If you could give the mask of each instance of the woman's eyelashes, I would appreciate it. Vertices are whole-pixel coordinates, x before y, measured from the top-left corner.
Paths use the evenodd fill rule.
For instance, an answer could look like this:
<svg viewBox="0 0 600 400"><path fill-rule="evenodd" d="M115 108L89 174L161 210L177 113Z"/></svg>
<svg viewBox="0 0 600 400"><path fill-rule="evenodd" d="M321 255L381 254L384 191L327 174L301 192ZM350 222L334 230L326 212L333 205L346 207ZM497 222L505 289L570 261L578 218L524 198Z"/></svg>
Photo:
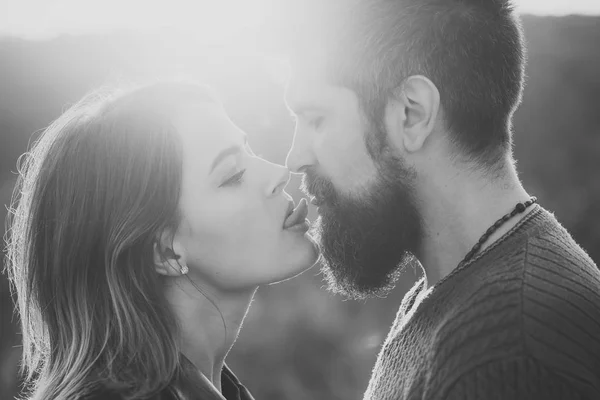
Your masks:
<svg viewBox="0 0 600 400"><path fill-rule="evenodd" d="M222 183L219 187L234 186L238 185L242 182L246 169L243 169L230 177Z"/></svg>
<svg viewBox="0 0 600 400"><path fill-rule="evenodd" d="M218 186L220 187L233 186L241 184L246 170L245 168L231 176ZM251 157L261 157L260 155L256 155L251 148L246 138L244 142L243 147L247 154Z"/></svg>

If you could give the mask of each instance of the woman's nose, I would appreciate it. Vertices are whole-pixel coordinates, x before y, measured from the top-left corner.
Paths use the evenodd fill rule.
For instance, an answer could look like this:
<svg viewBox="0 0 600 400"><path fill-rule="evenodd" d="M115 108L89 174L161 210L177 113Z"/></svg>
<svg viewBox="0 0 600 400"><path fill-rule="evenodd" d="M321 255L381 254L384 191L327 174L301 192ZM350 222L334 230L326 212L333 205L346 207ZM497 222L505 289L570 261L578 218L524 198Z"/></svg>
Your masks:
<svg viewBox="0 0 600 400"><path fill-rule="evenodd" d="M290 179L290 171L285 167L281 165L271 164L274 170L272 177L267 187L266 196L269 197L273 197L281 194L283 190L288 183Z"/></svg>

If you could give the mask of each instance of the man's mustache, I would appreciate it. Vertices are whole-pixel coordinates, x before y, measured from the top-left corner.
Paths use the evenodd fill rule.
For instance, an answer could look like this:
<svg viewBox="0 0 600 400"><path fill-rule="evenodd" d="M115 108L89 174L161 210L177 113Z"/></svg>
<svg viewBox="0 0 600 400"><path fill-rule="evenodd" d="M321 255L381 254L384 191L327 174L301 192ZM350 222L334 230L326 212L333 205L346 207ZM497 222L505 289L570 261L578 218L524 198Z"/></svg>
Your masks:
<svg viewBox="0 0 600 400"><path fill-rule="evenodd" d="M304 193L312 198L313 205L325 202L330 203L335 203L337 199L337 194L332 182L328 179L320 175L312 169L307 169L304 174L300 188Z"/></svg>

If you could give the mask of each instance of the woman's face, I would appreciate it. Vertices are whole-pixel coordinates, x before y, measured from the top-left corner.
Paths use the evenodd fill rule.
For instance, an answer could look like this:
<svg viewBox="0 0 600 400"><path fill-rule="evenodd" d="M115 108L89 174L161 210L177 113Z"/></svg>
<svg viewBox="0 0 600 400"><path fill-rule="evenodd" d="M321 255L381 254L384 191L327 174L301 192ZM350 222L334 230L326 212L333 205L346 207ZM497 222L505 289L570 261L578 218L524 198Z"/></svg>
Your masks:
<svg viewBox="0 0 600 400"><path fill-rule="evenodd" d="M282 190L289 181L289 172L285 167L271 163L253 154L246 141L246 134L232 123L221 106L217 104L202 104L182 108L175 117L174 124L181 138L183 146L183 175L180 204L181 221L173 242L189 269L189 274L222 290L233 290L250 288L287 279L297 275L313 265L318 257L317 247L301 224L289 229L284 229L284 222L290 211L291 196Z"/></svg>

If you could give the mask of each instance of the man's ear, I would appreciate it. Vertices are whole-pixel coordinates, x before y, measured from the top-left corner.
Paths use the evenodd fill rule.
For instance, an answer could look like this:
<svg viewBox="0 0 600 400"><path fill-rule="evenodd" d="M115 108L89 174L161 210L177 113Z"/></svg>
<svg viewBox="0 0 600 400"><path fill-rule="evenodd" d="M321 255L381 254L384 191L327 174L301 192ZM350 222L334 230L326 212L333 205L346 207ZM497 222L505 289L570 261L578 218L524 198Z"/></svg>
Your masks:
<svg viewBox="0 0 600 400"><path fill-rule="evenodd" d="M168 276L178 276L187 274L188 268L186 261L185 252L182 246L179 246L171 233L163 233L155 242L153 250L153 255L155 271L161 275Z"/></svg>
<svg viewBox="0 0 600 400"><path fill-rule="evenodd" d="M410 153L420 150L433 130L438 116L440 101L439 91L433 82L423 75L415 75L407 78L399 88L395 91L386 108L386 125L389 131L390 141L398 148Z"/></svg>

